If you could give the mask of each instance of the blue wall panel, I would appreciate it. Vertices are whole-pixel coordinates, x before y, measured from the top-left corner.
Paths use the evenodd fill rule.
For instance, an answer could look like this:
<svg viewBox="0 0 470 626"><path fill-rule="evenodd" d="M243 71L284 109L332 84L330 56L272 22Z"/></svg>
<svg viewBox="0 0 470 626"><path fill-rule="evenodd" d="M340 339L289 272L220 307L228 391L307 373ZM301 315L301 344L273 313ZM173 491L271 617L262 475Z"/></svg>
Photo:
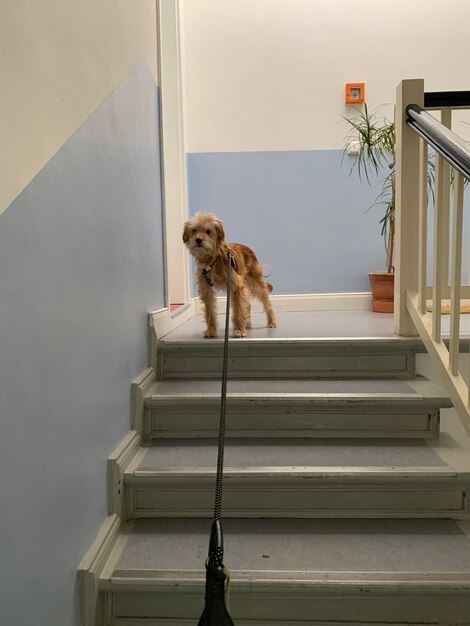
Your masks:
<svg viewBox="0 0 470 626"><path fill-rule="evenodd" d="M58 152L0 218L0 502L0 624L20 626L70 626L78 624L76 568L106 516L106 458L129 429L129 396L131 380L147 366L147 311L164 306L162 226L159 147L158 89L148 67L141 61Z"/></svg>
<svg viewBox="0 0 470 626"><path fill-rule="evenodd" d="M381 191L375 180L372 187L358 181L357 174L349 175L352 157L346 157L342 166L341 151L291 151L286 152L194 153L188 154L188 180L190 209L191 215L200 210L213 212L223 220L229 240L245 243L254 248L261 263L269 266L275 294L339 293L370 291L368 271L383 271L385 267L384 245L380 233L381 207L368 209Z"/></svg>

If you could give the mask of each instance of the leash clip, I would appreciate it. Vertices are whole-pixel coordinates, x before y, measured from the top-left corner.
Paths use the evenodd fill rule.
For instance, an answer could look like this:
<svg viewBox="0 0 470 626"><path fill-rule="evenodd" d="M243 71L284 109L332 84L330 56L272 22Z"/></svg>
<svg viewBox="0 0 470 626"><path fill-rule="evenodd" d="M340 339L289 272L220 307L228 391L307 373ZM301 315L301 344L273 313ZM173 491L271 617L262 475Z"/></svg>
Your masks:
<svg viewBox="0 0 470 626"><path fill-rule="evenodd" d="M230 260L231 266L235 271L237 268L236 262L235 261L234 254L232 250L229 250L228 255Z"/></svg>

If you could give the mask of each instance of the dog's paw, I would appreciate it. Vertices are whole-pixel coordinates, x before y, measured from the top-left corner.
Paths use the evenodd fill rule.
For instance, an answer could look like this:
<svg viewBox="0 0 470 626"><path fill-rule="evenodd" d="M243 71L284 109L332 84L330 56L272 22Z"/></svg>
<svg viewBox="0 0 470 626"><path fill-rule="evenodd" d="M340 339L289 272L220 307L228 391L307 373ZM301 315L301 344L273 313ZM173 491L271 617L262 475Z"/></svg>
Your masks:
<svg viewBox="0 0 470 626"><path fill-rule="evenodd" d="M246 335L246 331L239 329L234 329L233 332L233 336L234 338L238 338L245 337Z"/></svg>
<svg viewBox="0 0 470 626"><path fill-rule="evenodd" d="M215 329L207 329L204 334L204 338L212 338L217 337L217 330Z"/></svg>
<svg viewBox="0 0 470 626"><path fill-rule="evenodd" d="M275 320L271 320L273 321L268 322L267 327L270 328L276 328L277 326L277 321Z"/></svg>

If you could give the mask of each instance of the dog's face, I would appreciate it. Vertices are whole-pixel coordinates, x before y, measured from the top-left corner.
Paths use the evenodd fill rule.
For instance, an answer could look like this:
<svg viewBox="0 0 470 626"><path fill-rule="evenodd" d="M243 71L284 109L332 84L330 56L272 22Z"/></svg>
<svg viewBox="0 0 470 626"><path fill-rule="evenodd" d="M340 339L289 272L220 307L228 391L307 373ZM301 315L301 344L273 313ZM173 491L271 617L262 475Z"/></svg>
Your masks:
<svg viewBox="0 0 470 626"><path fill-rule="evenodd" d="M202 260L215 255L219 246L224 241L225 236L222 222L213 215L208 213L195 213L193 218L184 224L183 241L193 256L197 259Z"/></svg>

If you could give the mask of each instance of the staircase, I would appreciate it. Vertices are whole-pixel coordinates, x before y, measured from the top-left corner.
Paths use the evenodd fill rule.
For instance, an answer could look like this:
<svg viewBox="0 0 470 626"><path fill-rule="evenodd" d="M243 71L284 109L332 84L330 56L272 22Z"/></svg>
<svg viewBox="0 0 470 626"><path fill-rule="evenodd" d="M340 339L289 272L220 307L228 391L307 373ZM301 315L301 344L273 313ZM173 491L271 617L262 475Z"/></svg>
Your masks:
<svg viewBox="0 0 470 626"><path fill-rule="evenodd" d="M470 452L450 410L446 412L446 428L440 429L440 411L452 405L441 388L416 372L416 355L424 350L420 340L396 337L391 332L369 333L378 318L365 310L345 313L330 312L313 314L283 313L278 330L262 328L263 320L254 315L254 328L248 337L230 342L224 496L225 563L231 573L230 610L236 626L445 625L470 624L470 533L468 494L470 483ZM111 458L109 476L111 510L117 510L108 530L113 539L97 558L83 561L84 585L98 603L84 607L84 626L161 626L197 624L204 600L204 568L212 513L218 425L222 340L202 340L202 322L197 316L157 343L157 379L149 370L141 383L143 409L125 446ZM336 328L336 336L329 336L320 324Z"/></svg>

